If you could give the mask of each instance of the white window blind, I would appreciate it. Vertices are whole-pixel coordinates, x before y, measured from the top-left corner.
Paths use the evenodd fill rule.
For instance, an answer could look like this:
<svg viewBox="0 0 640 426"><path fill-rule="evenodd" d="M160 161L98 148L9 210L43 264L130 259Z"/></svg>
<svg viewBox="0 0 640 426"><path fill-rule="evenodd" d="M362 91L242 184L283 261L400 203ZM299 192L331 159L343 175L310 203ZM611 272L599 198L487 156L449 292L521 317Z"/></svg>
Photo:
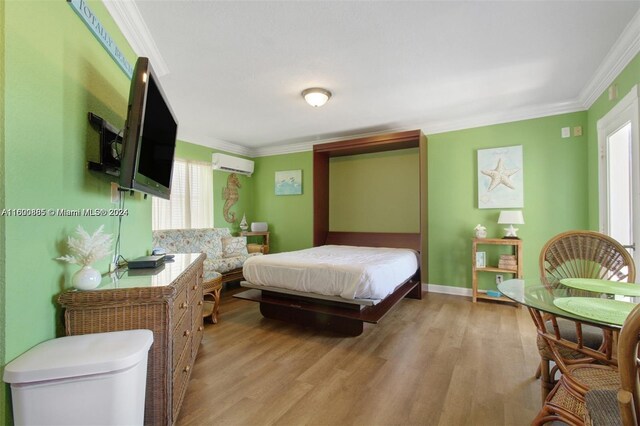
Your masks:
<svg viewBox="0 0 640 426"><path fill-rule="evenodd" d="M170 201L154 197L152 199L152 230L173 229L207 228L213 227L213 198L212 169L209 163L189 161L181 159L175 159L173 172Z"/></svg>

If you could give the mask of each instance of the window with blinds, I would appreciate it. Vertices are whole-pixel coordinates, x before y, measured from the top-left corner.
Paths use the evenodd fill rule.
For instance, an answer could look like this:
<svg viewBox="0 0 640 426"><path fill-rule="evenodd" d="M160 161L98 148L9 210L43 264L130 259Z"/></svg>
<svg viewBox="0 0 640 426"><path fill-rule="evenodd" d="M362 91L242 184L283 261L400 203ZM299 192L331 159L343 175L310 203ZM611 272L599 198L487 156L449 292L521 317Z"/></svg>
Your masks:
<svg viewBox="0 0 640 426"><path fill-rule="evenodd" d="M174 163L170 200L166 200L155 197L152 200L152 230L175 229L206 228L213 227L213 198L212 169L209 163L191 161L175 158Z"/></svg>

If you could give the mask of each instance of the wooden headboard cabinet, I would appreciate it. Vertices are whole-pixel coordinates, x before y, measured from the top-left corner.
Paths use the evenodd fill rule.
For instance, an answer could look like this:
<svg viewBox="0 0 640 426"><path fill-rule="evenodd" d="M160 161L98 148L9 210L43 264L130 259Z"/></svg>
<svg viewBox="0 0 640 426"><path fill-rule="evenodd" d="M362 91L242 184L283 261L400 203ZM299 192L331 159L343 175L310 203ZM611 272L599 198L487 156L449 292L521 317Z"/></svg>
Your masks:
<svg viewBox="0 0 640 426"><path fill-rule="evenodd" d="M395 247L406 247L418 250L421 254L421 274L423 282L427 282L427 171L427 138L420 130L408 131L384 134L323 144L314 145L313 161L314 187L314 218L313 241L314 246L327 244L380 245L382 241L390 241L386 246ZM409 148L419 148L419 175L420 183L419 187L420 205L420 234L387 234L379 233L329 232L329 161L331 157L335 157L397 150Z"/></svg>

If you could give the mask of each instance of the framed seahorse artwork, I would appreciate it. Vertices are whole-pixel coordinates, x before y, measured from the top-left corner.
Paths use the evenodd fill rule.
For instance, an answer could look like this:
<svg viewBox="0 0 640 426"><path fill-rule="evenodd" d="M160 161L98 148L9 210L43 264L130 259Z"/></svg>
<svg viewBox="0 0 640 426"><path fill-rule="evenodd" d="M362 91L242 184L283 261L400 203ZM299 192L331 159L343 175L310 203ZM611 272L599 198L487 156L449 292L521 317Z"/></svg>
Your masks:
<svg viewBox="0 0 640 426"><path fill-rule="evenodd" d="M302 170L291 170L287 171L275 171L275 195L298 195L302 194Z"/></svg>
<svg viewBox="0 0 640 426"><path fill-rule="evenodd" d="M235 173L231 173L228 177L226 186L223 190L222 198L225 202L223 209L223 214L224 218L227 223L235 223L237 218L235 212L230 211L231 207L238 202L239 198L239 193L238 189L242 187L238 177Z"/></svg>

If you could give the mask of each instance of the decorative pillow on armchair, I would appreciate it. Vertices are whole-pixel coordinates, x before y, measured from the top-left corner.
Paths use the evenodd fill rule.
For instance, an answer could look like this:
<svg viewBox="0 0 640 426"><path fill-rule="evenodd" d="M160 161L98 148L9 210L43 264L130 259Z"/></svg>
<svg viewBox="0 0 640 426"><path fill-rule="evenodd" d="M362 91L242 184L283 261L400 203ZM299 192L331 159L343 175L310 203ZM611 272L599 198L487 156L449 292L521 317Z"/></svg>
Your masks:
<svg viewBox="0 0 640 426"><path fill-rule="evenodd" d="M246 237L222 237L223 258L235 257L244 255L248 255L247 247L246 242Z"/></svg>

